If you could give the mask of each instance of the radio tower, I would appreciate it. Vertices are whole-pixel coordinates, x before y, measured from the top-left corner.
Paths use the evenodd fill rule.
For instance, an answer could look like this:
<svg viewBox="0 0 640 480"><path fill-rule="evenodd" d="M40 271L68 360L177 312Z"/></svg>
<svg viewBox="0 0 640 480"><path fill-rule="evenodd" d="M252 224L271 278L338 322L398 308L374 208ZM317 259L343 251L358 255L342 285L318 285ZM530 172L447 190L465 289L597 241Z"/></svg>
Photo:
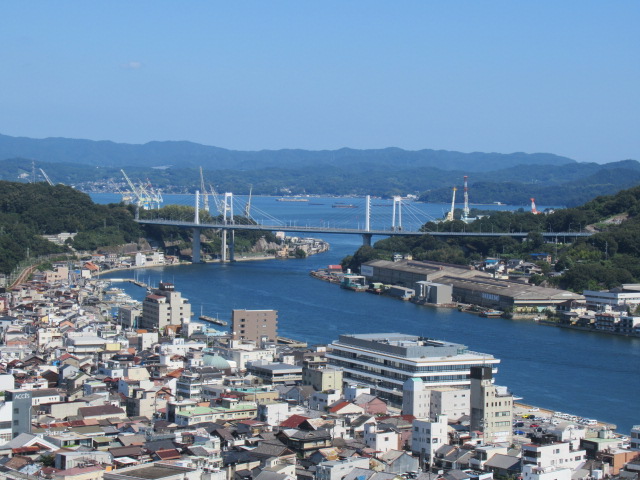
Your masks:
<svg viewBox="0 0 640 480"><path fill-rule="evenodd" d="M464 175L464 199L463 216L462 220L466 222L468 221L469 217L470 209L469 211L468 192L468 176Z"/></svg>

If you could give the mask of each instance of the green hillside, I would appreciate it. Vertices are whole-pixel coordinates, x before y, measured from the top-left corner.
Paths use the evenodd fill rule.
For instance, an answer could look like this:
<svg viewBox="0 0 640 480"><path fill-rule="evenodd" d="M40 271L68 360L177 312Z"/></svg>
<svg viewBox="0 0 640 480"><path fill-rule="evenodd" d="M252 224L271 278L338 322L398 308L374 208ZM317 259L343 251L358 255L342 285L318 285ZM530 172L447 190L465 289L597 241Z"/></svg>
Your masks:
<svg viewBox="0 0 640 480"><path fill-rule="evenodd" d="M552 276L549 264L540 264L545 275L533 278L534 283L544 283L578 291L588 289L609 288L625 283L640 282L640 185L609 196L600 196L579 207L559 210L547 215L534 215L525 211L515 212L471 212L476 214L483 213L489 215L466 225L460 220L438 223L429 222L423 226L423 231L459 231L474 232L507 231L530 232L526 242L521 242L509 237L492 238L474 237L462 237L443 240L429 235L405 238L393 237L379 241L372 247L362 247L353 255L343 259L343 266L357 270L362 263L372 259L391 259L394 253L412 254L414 259L439 261L460 264L467 264L485 257L526 258L532 253L548 252L555 258L555 271L563 274L559 276ZM593 236L568 243L560 235L557 243L544 243L541 232L564 232L577 230L594 232Z"/></svg>

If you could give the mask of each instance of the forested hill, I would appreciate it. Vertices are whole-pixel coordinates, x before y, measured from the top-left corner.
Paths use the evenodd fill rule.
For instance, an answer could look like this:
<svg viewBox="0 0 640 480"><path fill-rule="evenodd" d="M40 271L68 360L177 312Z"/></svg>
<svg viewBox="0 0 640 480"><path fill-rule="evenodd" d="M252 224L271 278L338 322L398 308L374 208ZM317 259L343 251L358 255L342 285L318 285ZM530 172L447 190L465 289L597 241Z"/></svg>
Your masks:
<svg viewBox="0 0 640 480"><path fill-rule="evenodd" d="M238 151L183 141L150 142L142 145L117 143L109 141L97 141L61 138L35 139L0 135L0 160L17 157L44 162L64 162L97 166L126 167L155 167L172 165L191 168L247 170L276 167L281 168L313 168L319 165L327 165L337 167L350 163L385 166L392 169L436 167L443 170L459 170L475 172L502 169L522 164L555 165L575 163L573 159L546 153L467 153L439 150L427 150L411 151L395 148L360 150L347 148L317 151L294 149L251 151Z"/></svg>
<svg viewBox="0 0 640 480"><path fill-rule="evenodd" d="M34 257L47 254L65 252L69 248L57 246L43 238L42 235L65 232L78 233L72 244L79 250L91 249L105 245L116 245L137 241L140 235L140 228L133 220L133 216L128 209L120 205L98 205L93 203L89 196L74 189L63 185L50 186L45 183L26 184L0 181L0 272L9 273L22 260L28 255Z"/></svg>
<svg viewBox="0 0 640 480"><path fill-rule="evenodd" d="M554 285L580 292L586 289L610 288L626 283L640 283L640 185L613 195L598 197L577 208L562 209L550 214L534 215L526 211L514 212L474 212L488 215L467 225L459 220L437 224L429 223L424 226L425 232L438 230L476 232L501 231L515 231L530 232L527 241L521 242L506 236L498 238L466 237L444 240L428 235L410 238L393 237L379 241L372 247L362 247L352 256L343 259L343 266L357 270L363 262L375 259L391 259L394 253L411 254L415 260L432 260L450 263L467 264L485 257L519 258L531 260L528 254L544 252L551 254L554 259L554 270L563 274L553 275L552 266L544 262L538 262L543 274L531 278L532 283ZM561 235L556 243L544 243L540 232L577 231L592 231L594 236L579 239L573 243L565 244Z"/></svg>

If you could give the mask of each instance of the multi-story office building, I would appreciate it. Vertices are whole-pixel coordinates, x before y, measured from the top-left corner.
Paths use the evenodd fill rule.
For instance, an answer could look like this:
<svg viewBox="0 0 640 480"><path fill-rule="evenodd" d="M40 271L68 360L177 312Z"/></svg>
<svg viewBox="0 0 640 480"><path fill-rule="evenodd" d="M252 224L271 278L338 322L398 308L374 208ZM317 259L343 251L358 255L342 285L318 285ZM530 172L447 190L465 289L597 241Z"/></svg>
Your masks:
<svg viewBox="0 0 640 480"><path fill-rule="evenodd" d="M161 330L170 325L181 325L184 319L190 319L191 315L191 307L187 299L182 298L180 292L175 291L173 283L160 283L159 288L154 290L152 294L148 295L143 301L142 316L139 323L140 328Z"/></svg>
<svg viewBox="0 0 640 480"><path fill-rule="evenodd" d="M369 386L373 393L397 406L401 406L403 385L410 378L420 378L427 388L444 386L470 388L470 367L483 365L490 366L497 372L496 366L500 361L491 355L471 351L464 345L397 333L342 335L332 343L327 355L329 363L342 369L345 383L355 383Z"/></svg>
<svg viewBox="0 0 640 480"><path fill-rule="evenodd" d="M232 338L235 340L247 340L252 341L259 345L264 341L275 341L277 334L277 310L257 310L235 309L232 310L231 327Z"/></svg>
<svg viewBox="0 0 640 480"><path fill-rule="evenodd" d="M485 443L510 442L512 437L513 407L513 395L506 387L494 385L492 368L484 366L471 367L471 415L470 430L483 431L483 439Z"/></svg>

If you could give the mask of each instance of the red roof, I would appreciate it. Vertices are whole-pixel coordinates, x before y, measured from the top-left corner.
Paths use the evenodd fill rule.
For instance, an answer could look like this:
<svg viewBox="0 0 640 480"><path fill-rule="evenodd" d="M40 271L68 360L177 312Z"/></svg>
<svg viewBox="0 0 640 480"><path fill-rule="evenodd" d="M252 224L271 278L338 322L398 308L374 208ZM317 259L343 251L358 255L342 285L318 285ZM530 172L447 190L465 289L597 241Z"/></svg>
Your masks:
<svg viewBox="0 0 640 480"><path fill-rule="evenodd" d="M340 410L346 406L350 404L350 402L344 401L334 405L331 409L330 407L329 412L334 413L338 412Z"/></svg>
<svg viewBox="0 0 640 480"><path fill-rule="evenodd" d="M287 428L296 428L302 423L306 420L310 418L311 417L307 417L300 415L295 414L290 417L281 423L280 426Z"/></svg>
<svg viewBox="0 0 640 480"><path fill-rule="evenodd" d="M181 456L179 452L175 449L167 449L163 450L158 450L155 452L158 457L162 460L178 459L182 457Z"/></svg>

